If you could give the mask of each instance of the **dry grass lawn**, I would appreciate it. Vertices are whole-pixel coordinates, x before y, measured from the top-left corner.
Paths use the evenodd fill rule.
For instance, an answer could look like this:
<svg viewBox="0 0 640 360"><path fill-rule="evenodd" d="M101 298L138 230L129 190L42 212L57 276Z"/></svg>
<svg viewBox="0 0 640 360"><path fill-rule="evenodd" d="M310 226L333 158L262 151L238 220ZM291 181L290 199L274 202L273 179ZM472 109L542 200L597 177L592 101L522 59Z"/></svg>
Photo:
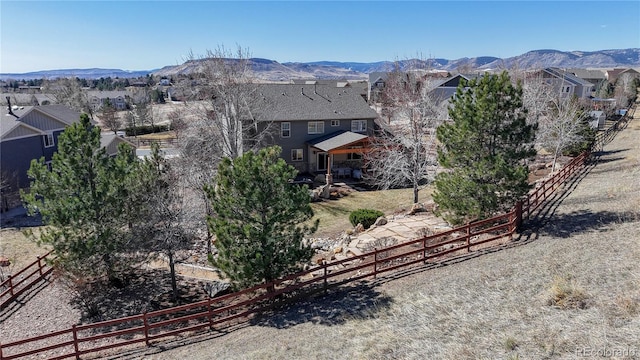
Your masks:
<svg viewBox="0 0 640 360"><path fill-rule="evenodd" d="M396 213L407 212L413 203L413 189L393 189L395 190L353 192L346 196L336 200L329 200L311 204L315 214L313 220L320 219L319 228L314 237L336 237L345 230L354 228L349 221L349 214L353 211L362 208L378 210L388 215ZM420 191L419 195L421 203L430 198L431 189L427 188Z"/></svg>

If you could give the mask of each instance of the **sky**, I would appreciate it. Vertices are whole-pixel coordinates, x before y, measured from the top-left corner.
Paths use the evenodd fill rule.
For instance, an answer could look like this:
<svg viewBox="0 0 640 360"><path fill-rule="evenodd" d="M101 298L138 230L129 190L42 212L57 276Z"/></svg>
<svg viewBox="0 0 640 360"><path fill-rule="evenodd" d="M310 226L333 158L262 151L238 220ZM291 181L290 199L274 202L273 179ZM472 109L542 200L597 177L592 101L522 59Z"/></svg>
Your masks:
<svg viewBox="0 0 640 360"><path fill-rule="evenodd" d="M151 70L184 63L189 54L199 57L222 46L232 50L241 47L253 57L285 62L335 61L352 62L392 61L413 58L443 58L452 60L465 57L492 56L504 58L519 55L531 50L550 49L565 51L588 51L640 47L640 1L445 1L251 1L81 1L0 1L0 73L20 73L44 70L90 68L133 70Z"/></svg>

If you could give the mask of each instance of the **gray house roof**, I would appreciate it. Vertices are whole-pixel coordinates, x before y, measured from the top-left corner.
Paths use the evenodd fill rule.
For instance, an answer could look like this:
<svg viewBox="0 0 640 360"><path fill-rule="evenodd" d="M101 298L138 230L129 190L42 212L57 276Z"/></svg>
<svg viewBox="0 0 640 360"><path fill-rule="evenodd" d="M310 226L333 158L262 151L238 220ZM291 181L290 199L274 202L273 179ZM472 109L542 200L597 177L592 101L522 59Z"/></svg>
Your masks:
<svg viewBox="0 0 640 360"><path fill-rule="evenodd" d="M253 114L258 121L294 121L356 119L376 119L378 115L366 102L360 94L358 89L348 88L338 88L330 86L302 84L260 84L254 92L258 102L257 109Z"/></svg>
<svg viewBox="0 0 640 360"><path fill-rule="evenodd" d="M556 68L546 68L545 71L555 76L563 79L575 85L590 86L595 86L591 83L572 74L572 73Z"/></svg>
<svg viewBox="0 0 640 360"><path fill-rule="evenodd" d="M4 138L7 134L17 127L26 125L30 128L44 133L44 130L64 129L66 126L80 120L80 114L76 111L71 109L63 105L45 105L41 106L16 106L12 108L12 112L19 117L12 116L5 105L0 113L0 138ZM47 116L43 119L41 115L37 115L37 113ZM56 121L47 120L46 119L51 118Z"/></svg>
<svg viewBox="0 0 640 360"><path fill-rule="evenodd" d="M309 144L323 151L327 152L331 150L345 146L362 140L368 138L366 135L356 133L349 131L343 131L345 130L336 132L308 141L308 145Z"/></svg>

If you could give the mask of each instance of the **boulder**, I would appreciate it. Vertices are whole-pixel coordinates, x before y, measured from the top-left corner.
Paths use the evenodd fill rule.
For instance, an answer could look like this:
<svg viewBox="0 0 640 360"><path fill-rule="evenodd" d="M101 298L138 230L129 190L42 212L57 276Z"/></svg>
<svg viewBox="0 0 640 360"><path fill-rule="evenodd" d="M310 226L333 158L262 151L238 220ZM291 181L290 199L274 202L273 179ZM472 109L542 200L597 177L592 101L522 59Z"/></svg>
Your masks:
<svg viewBox="0 0 640 360"><path fill-rule="evenodd" d="M355 233L359 233L364 232L365 229L364 228L363 224L359 223L358 223L355 228L355 230L354 228Z"/></svg>
<svg viewBox="0 0 640 360"><path fill-rule="evenodd" d="M387 217L381 216L375 221L374 226L379 226L386 225L388 222L386 218Z"/></svg>

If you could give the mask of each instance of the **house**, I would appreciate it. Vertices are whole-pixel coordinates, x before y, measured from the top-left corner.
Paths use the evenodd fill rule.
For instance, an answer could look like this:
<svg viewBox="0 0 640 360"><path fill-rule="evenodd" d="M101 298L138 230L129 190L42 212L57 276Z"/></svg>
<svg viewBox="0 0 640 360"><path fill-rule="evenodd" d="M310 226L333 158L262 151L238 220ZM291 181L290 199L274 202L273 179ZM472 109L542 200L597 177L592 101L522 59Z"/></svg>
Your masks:
<svg viewBox="0 0 640 360"><path fill-rule="evenodd" d="M13 105L2 108L0 115L0 170L5 177L11 178L12 187L22 188L30 185L27 172L33 159L39 159L43 157L46 163L51 161L58 147L58 138L67 126L79 121L80 117L79 113L63 105L27 106L20 106ZM107 148L107 153L114 156L117 152L117 145L125 140L114 135L112 139L110 134L102 134L102 145Z"/></svg>
<svg viewBox="0 0 640 360"><path fill-rule="evenodd" d="M611 70L607 70L606 74L606 78L609 83L614 84L617 80L619 78L625 74L629 74L632 78L640 78L640 73L637 71L633 69L629 68L616 68Z"/></svg>
<svg viewBox="0 0 640 360"><path fill-rule="evenodd" d="M363 154L368 150L369 136L373 135L377 114L367 103L356 88L317 85L313 84L259 84L255 92L258 103L253 114L260 131L272 128L272 137L271 144L277 144L283 149L282 157L301 173L319 174L326 173L330 182L333 169L340 168L340 175L348 176L347 171L361 168Z"/></svg>
<svg viewBox="0 0 640 360"><path fill-rule="evenodd" d="M586 81L594 85L594 91L598 91L607 81L606 75L604 71L600 70L590 69L584 69L575 68L566 70L571 73L577 77Z"/></svg>
<svg viewBox="0 0 640 360"><path fill-rule="evenodd" d="M562 69L549 67L532 74L535 76L540 76L542 80L556 90L561 97L572 97L574 96L581 99L589 99L592 93L595 89L593 84L585 80L580 78L569 72Z"/></svg>
<svg viewBox="0 0 640 360"><path fill-rule="evenodd" d="M52 94L36 93L32 94L22 93L17 93L4 93L0 94L0 105L6 107L8 104L6 100L7 96L9 96L12 105L26 106L45 105L55 104L56 102L55 98Z"/></svg>
<svg viewBox="0 0 640 360"><path fill-rule="evenodd" d="M125 110L127 106L129 95L127 91L87 91L87 95L89 104L93 111L97 111L103 107L108 101L116 110Z"/></svg>

